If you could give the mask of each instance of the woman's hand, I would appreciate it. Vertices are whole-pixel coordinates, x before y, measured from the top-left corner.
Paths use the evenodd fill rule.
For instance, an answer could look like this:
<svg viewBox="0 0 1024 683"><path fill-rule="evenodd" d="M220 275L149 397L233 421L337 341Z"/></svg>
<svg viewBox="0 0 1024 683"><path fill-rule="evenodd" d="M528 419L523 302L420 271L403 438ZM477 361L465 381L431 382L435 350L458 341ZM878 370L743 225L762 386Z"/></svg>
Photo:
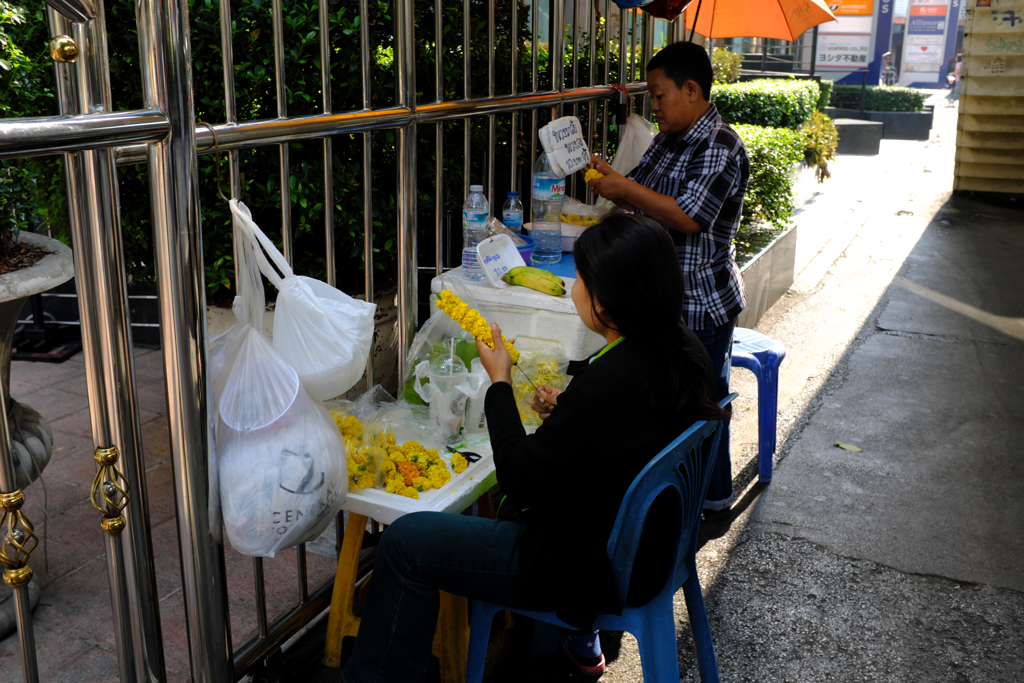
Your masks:
<svg viewBox="0 0 1024 683"><path fill-rule="evenodd" d="M493 350L480 340L476 342L481 362L490 377L492 384L506 382L511 385L511 370L512 364L510 355L502 340L501 331L497 324L491 324Z"/></svg>
<svg viewBox="0 0 1024 683"><path fill-rule="evenodd" d="M539 416L542 420L546 419L557 404L557 398L563 391L546 385L540 385L536 390L531 407Z"/></svg>

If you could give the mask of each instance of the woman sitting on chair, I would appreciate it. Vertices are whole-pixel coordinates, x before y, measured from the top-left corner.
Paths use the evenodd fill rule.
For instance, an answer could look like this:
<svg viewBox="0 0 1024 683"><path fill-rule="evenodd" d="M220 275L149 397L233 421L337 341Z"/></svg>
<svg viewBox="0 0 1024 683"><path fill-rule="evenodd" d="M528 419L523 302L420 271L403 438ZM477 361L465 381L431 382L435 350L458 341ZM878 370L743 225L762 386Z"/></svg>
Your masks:
<svg viewBox="0 0 1024 683"><path fill-rule="evenodd" d="M570 295L585 326L605 338L607 345L587 361L577 364L572 383L562 392L541 385L534 398L534 409L546 419L533 435L525 434L512 392L512 363L494 324L494 350L478 342L481 359L493 383L486 395L485 408L499 486L506 495L496 520L424 511L400 517L382 536L355 649L342 676L347 683L421 681L428 665L439 607L439 590L512 608L557 612L560 619L581 629L591 629L596 613L621 614L622 606L605 548L625 491L648 462L698 419L721 419L725 416L709 395L706 353L692 333L680 324L684 291L671 239L661 226L649 219L619 213L584 231L574 247L578 275ZM650 513L639 548L626 603L645 604L664 586L673 549L656 542L680 518L658 500ZM589 653L566 647L581 672L599 673L605 665L599 649Z"/></svg>

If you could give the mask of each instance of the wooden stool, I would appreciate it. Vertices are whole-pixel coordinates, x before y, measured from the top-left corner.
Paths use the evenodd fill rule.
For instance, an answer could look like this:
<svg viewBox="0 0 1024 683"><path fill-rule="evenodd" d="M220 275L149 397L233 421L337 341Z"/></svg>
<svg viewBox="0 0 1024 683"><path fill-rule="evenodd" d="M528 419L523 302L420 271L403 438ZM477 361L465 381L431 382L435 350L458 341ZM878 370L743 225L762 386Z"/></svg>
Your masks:
<svg viewBox="0 0 1024 683"><path fill-rule="evenodd" d="M323 662L325 666L336 668L340 666L343 637L356 637L359 629L360 619L353 612L356 578L364 531L368 520L367 516L350 513L342 546L339 556L328 622L325 651ZM466 598L441 591L439 616L433 644L433 655L439 658L440 666L440 679L442 683L463 683L465 680L469 638L468 617L468 602ZM480 516L494 519L493 505L489 494L485 493L477 502Z"/></svg>

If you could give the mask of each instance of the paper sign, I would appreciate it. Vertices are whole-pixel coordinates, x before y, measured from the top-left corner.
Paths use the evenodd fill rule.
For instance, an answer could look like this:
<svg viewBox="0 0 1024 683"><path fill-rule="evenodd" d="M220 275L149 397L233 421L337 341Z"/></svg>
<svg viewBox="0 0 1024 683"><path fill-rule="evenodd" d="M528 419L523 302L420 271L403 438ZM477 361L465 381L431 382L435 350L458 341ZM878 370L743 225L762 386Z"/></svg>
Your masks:
<svg viewBox="0 0 1024 683"><path fill-rule="evenodd" d="M538 136L547 156L552 169L557 176L566 176L586 168L590 161L590 153L586 143L583 138L581 125L577 117L569 116L552 121L538 131Z"/></svg>

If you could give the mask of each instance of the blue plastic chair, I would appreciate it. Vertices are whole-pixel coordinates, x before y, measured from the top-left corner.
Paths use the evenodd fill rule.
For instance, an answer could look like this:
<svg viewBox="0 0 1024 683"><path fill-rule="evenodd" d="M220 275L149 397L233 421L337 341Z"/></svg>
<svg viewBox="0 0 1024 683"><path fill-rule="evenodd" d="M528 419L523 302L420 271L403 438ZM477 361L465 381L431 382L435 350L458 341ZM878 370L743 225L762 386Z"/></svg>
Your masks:
<svg viewBox="0 0 1024 683"><path fill-rule="evenodd" d="M735 328L734 333L731 366L747 369L754 373L758 383L758 420L759 442L758 446L759 482L769 483L773 473L773 457L776 449L778 397L779 367L786 354L786 349L782 342L770 338L756 331L744 328Z"/></svg>
<svg viewBox="0 0 1024 683"><path fill-rule="evenodd" d="M719 421L698 421L650 461L631 484L624 497L607 544L607 552L612 564L620 597L625 602L633 563L649 508L658 495L668 488L675 490L682 517L673 560L675 568L658 595L645 605L638 607L624 606L622 616L598 614L593 628L600 630L627 631L637 637L644 679L649 683L678 683L679 676L673 596L682 585L692 628L701 680L707 683L717 683L719 678L709 625L695 564L698 527L723 423ZM495 613L509 608L476 600L473 606L466 683L481 683L491 625ZM558 619L555 613L510 610L541 622L569 629L575 628ZM736 396L734 392L720 403L724 409Z"/></svg>

